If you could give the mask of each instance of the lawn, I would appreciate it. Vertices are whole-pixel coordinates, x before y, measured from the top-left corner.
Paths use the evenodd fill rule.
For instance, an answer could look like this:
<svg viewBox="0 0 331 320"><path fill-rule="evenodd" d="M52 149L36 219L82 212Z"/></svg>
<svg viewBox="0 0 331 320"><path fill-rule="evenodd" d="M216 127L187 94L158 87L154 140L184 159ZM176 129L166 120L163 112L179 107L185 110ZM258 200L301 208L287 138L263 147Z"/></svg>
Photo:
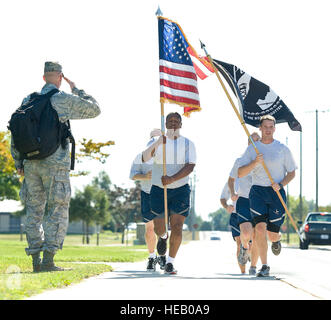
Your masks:
<svg viewBox="0 0 331 320"><path fill-rule="evenodd" d="M68 235L65 240L63 250L58 251L55 257L55 261L56 265L66 268L71 268L71 271L32 273L32 267L31 258L26 255L24 249L27 244L24 237L23 241L20 241L20 235L4 234L0 234L0 300L19 300L42 292L47 289L64 287L80 281L85 278L97 275L106 272L112 271L111 262L132 262L145 259L148 255L146 246L133 246L129 240L128 246L121 244L119 234L100 234L100 239L99 246L96 245L96 236L91 237L91 241L89 245L82 245L82 236L74 236ZM92 262L105 262L105 264L95 263ZM82 264L76 262L91 262Z"/></svg>

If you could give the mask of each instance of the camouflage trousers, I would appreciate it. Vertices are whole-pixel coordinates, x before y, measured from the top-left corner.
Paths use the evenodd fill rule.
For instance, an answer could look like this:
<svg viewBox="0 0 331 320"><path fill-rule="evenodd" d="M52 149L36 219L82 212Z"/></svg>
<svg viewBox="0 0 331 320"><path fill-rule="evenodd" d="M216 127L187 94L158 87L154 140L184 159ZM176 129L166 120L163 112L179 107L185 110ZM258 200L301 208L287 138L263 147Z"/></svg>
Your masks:
<svg viewBox="0 0 331 320"><path fill-rule="evenodd" d="M21 199L26 209L26 220L25 229L29 248L25 248L27 255L34 254L46 250L55 254L58 249L62 249L63 242L67 231L69 216L69 206L71 194L71 190L69 176L69 170L58 168L40 163L40 161L27 161L24 165L24 179L20 194Z"/></svg>

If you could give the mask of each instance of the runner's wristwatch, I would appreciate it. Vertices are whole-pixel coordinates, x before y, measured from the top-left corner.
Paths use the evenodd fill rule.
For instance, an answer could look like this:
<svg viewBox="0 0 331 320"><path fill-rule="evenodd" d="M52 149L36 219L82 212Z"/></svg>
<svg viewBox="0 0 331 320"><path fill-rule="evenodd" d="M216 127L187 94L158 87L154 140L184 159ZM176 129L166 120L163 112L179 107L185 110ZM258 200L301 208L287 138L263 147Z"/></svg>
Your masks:
<svg viewBox="0 0 331 320"><path fill-rule="evenodd" d="M282 183L278 183L278 184L282 190L283 187L284 188L283 184Z"/></svg>

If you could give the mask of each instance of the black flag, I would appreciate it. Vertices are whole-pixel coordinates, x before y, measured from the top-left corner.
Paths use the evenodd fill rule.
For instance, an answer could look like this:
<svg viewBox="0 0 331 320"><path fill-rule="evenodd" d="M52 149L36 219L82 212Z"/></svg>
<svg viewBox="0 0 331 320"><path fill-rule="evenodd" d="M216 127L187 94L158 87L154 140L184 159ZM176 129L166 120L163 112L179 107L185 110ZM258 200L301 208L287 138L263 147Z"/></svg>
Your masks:
<svg viewBox="0 0 331 320"><path fill-rule="evenodd" d="M277 123L282 123L287 122L292 131L302 131L301 125L295 118L291 111L274 91L267 85L252 77L237 67L233 65L214 59L212 60L215 66L225 79L238 99L241 114L245 122L255 127L259 127L259 123L260 117L267 114L271 115L275 118Z"/></svg>

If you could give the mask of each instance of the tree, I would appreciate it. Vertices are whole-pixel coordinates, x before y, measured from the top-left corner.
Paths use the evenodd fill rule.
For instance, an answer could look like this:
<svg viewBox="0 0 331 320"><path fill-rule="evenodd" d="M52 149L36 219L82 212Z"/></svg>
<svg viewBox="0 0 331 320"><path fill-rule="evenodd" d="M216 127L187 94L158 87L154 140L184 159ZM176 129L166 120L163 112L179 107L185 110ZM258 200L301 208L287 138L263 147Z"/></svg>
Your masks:
<svg viewBox="0 0 331 320"><path fill-rule="evenodd" d="M230 214L223 208L221 208L216 211L212 213L211 212L208 216L211 220L211 222L213 230L220 230L218 231L224 230L222 231L228 230L229 221L230 219Z"/></svg>
<svg viewBox="0 0 331 320"><path fill-rule="evenodd" d="M103 170L98 176L93 179L93 184L104 190L107 194L109 203L110 216L109 224L116 228L112 231L116 231L120 230L122 233L122 243L124 243L125 230L130 222L136 222L140 220L140 186L139 182L135 182L135 186L131 188L123 188L119 186L112 184L108 175Z"/></svg>
<svg viewBox="0 0 331 320"><path fill-rule="evenodd" d="M104 191L108 201L108 207L107 209L110 214L106 223L114 231L118 231L122 232L122 243L124 243L125 232L130 222L136 222L140 220L140 186L138 182L136 182L134 187L130 188L124 188L112 184L110 179L106 172L102 171L98 176L93 178L91 186ZM85 203L77 199L81 198L81 192L77 194L77 198L72 203L73 206L78 205L82 202L82 208L78 210L83 210Z"/></svg>
<svg viewBox="0 0 331 320"><path fill-rule="evenodd" d="M201 231L211 231L212 229L212 223L209 221L203 221L199 229Z"/></svg>
<svg viewBox="0 0 331 320"><path fill-rule="evenodd" d="M331 204L327 206L319 206L319 210L325 212L331 212Z"/></svg>
<svg viewBox="0 0 331 320"><path fill-rule="evenodd" d="M82 233L86 235L86 242L89 243L89 235L88 233L89 227L95 224L102 225L109 221L110 214L109 211L109 206L107 194L104 189L100 189L97 185L86 185L83 191L77 191L74 198L71 199L70 206L70 221L82 220L84 224L85 228L84 232Z"/></svg>
<svg viewBox="0 0 331 320"><path fill-rule="evenodd" d="M194 228L194 227L192 226L196 224L199 229L203 222L203 220L200 215L195 215L193 219L193 213L191 213L186 217L185 221L185 225L186 223L188 227L191 232L192 232Z"/></svg>
<svg viewBox="0 0 331 320"><path fill-rule="evenodd" d="M137 182L134 187L129 189L122 188L118 186L114 185L114 189L111 191L113 202L111 205L111 214L116 222L117 225L121 227L122 235L122 243L124 243L125 230L126 230L130 222L135 222L139 221L140 217L140 188Z"/></svg>
<svg viewBox="0 0 331 320"><path fill-rule="evenodd" d="M10 134L7 130L7 132L0 132L0 201L7 199L17 200L19 199L20 179L17 173L13 159L10 152Z"/></svg>
<svg viewBox="0 0 331 320"><path fill-rule="evenodd" d="M80 163L84 160L96 160L103 164L105 163L110 154L105 152L101 151L102 148L112 146L110 145L115 145L115 142L110 140L105 142L93 142L92 139L88 140L85 138L80 142L81 146L78 153L75 154L75 159L76 159L78 163ZM89 174L89 172L87 171L79 171L78 173L74 173L70 176L85 176Z"/></svg>
<svg viewBox="0 0 331 320"><path fill-rule="evenodd" d="M310 200L310 201L306 200L304 196L302 199L302 208L300 208L300 198L298 197L288 196L287 203L290 213L295 223L299 223L297 222L300 221L304 220L307 214L312 211L315 211L315 204L314 200ZM289 222L289 232L295 232L295 230L290 221ZM285 219L283 226L283 231L285 227L286 228L288 216L286 214ZM302 211L302 217L301 214L301 209Z"/></svg>
<svg viewBox="0 0 331 320"><path fill-rule="evenodd" d="M119 195L116 192L115 188L112 184L110 179L108 175L105 171L101 171L98 176L93 178L92 184L97 186L106 192L108 200L109 206L110 217L108 222L104 225L104 229L108 229L114 232L117 232L117 227L119 227L113 214L111 214L112 211L115 207L115 203L116 199Z"/></svg>

